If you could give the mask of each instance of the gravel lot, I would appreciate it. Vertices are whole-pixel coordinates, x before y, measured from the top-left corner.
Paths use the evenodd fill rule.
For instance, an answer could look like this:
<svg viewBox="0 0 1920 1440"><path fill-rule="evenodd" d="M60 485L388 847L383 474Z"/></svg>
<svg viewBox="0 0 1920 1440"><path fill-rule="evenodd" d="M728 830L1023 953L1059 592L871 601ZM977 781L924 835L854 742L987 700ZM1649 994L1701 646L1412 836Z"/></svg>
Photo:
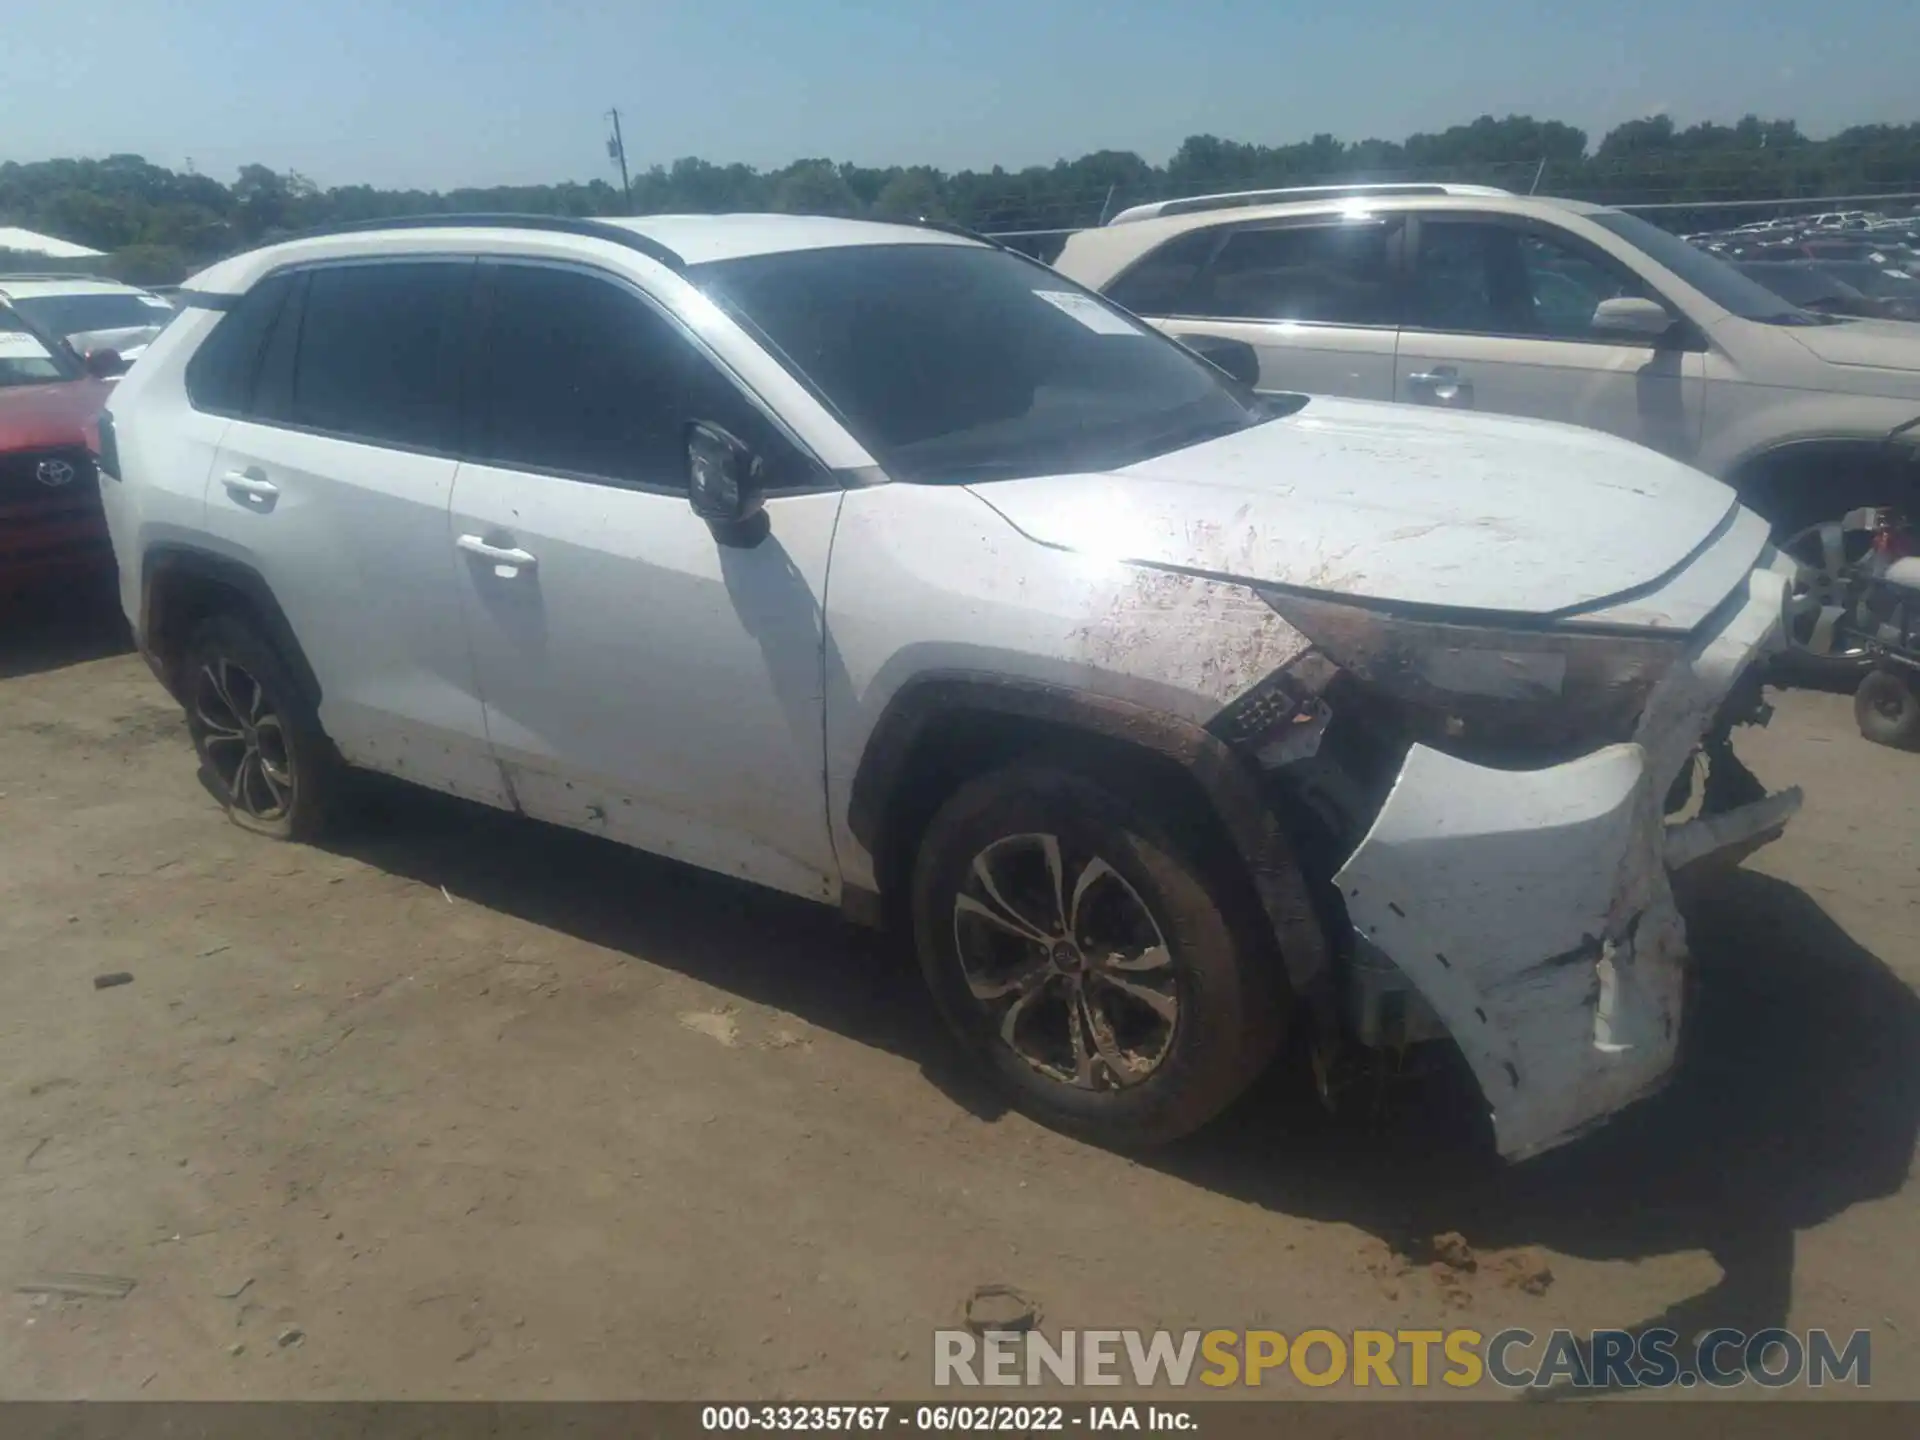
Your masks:
<svg viewBox="0 0 1920 1440"><path fill-rule="evenodd" d="M998 1110L956 1069L910 968L832 915L570 834L400 790L330 849L275 846L230 827L199 786L179 715L107 618L14 614L0 638L0 1396L27 1397L867 1397L929 1394L932 1329L953 1323L976 1284L1009 1283L1036 1298L1055 1327L1623 1326L1650 1320L1874 1329L1875 1395L1920 1397L1920 1236L1908 1173L1920 1119L1919 758L1866 745L1842 696L1793 693L1740 750L1766 781L1806 785L1808 808L1784 840L1705 889L1690 905L1704 982L1681 1076L1663 1094L1581 1143L1512 1170L1479 1159L1433 1088L1391 1120L1324 1116L1284 1069L1210 1131L1143 1164L1079 1145ZM52 1271L132 1280L122 1298L18 1294ZM1425 1242L1455 1230L1477 1253L1473 1271L1425 1264Z"/></svg>

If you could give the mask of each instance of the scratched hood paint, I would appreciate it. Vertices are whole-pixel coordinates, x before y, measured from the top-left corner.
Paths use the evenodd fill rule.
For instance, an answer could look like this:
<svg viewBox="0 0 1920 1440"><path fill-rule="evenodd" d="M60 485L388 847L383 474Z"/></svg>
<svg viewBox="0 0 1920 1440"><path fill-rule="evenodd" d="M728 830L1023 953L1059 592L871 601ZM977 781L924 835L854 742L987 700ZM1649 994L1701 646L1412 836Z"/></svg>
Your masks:
<svg viewBox="0 0 1920 1440"><path fill-rule="evenodd" d="M1021 532L1041 544L1138 563L1375 601L1536 615L1587 608L1659 580L1682 566L1737 507L1733 491L1706 475L1648 449L1602 434L1556 423L1318 397L1293 416L1108 473L1042 477L983 484L973 490Z"/></svg>

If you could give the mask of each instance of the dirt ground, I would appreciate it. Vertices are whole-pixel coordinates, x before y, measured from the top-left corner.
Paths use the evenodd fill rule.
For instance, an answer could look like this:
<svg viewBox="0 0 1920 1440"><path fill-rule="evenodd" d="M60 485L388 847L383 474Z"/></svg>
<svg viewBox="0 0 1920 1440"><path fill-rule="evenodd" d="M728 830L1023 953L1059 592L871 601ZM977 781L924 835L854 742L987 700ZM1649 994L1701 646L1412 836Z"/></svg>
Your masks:
<svg viewBox="0 0 1920 1440"><path fill-rule="evenodd" d="M1708 888L1690 906L1704 983L1680 1077L1662 1094L1586 1140L1517 1169L1489 1165L1430 1104L1388 1122L1323 1114L1284 1068L1208 1132L1141 1164L1067 1140L996 1108L956 1067L909 967L833 915L583 838L402 790L329 849L278 846L232 828L199 787L179 716L109 621L70 614L9 620L0 664L0 1397L923 1398L931 1392L931 1339L981 1283L1017 1285L1056 1327L1626 1326L1647 1321L1872 1328L1875 1394L1920 1397L1920 1235L1909 1173L1920 1117L1919 758L1868 746L1841 696L1795 693L1739 748L1768 783L1802 782L1808 806L1785 839ZM61 1297L16 1292L53 1271L125 1277L124 1296ZM1455 1230L1478 1255L1474 1271L1428 1266L1424 1243Z"/></svg>

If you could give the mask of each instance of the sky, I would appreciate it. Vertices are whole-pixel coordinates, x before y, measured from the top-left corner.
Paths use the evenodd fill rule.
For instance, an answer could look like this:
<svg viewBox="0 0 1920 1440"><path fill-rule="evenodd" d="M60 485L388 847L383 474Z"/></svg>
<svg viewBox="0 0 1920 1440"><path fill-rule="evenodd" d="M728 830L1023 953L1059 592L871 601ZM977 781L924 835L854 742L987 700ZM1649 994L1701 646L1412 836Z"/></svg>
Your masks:
<svg viewBox="0 0 1920 1440"><path fill-rule="evenodd" d="M0 161L127 152L228 180L246 162L302 172L321 184L428 188L611 178L604 112L618 106L634 170L688 155L774 168L798 157L1010 170L1109 147L1163 162L1190 133L1279 145L1325 131L1344 139L1399 138L1493 113L1566 120L1598 137L1620 120L1666 111L1678 122L1790 116L1816 137L1854 123L1920 120L1920 5L1913 0L1286 0L424 0L5 0L0 5Z"/></svg>

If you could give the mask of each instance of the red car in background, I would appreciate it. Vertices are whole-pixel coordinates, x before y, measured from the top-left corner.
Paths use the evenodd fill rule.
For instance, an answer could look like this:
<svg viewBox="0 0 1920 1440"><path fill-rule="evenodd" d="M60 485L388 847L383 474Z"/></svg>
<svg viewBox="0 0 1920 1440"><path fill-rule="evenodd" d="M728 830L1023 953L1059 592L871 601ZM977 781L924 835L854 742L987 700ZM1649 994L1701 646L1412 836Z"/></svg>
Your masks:
<svg viewBox="0 0 1920 1440"><path fill-rule="evenodd" d="M112 389L112 378L122 367L116 354L97 351L84 361L63 342L36 329L10 308L0 304L0 601L45 581L72 576L111 575L113 559L101 505L95 460L90 449L91 428Z"/></svg>

